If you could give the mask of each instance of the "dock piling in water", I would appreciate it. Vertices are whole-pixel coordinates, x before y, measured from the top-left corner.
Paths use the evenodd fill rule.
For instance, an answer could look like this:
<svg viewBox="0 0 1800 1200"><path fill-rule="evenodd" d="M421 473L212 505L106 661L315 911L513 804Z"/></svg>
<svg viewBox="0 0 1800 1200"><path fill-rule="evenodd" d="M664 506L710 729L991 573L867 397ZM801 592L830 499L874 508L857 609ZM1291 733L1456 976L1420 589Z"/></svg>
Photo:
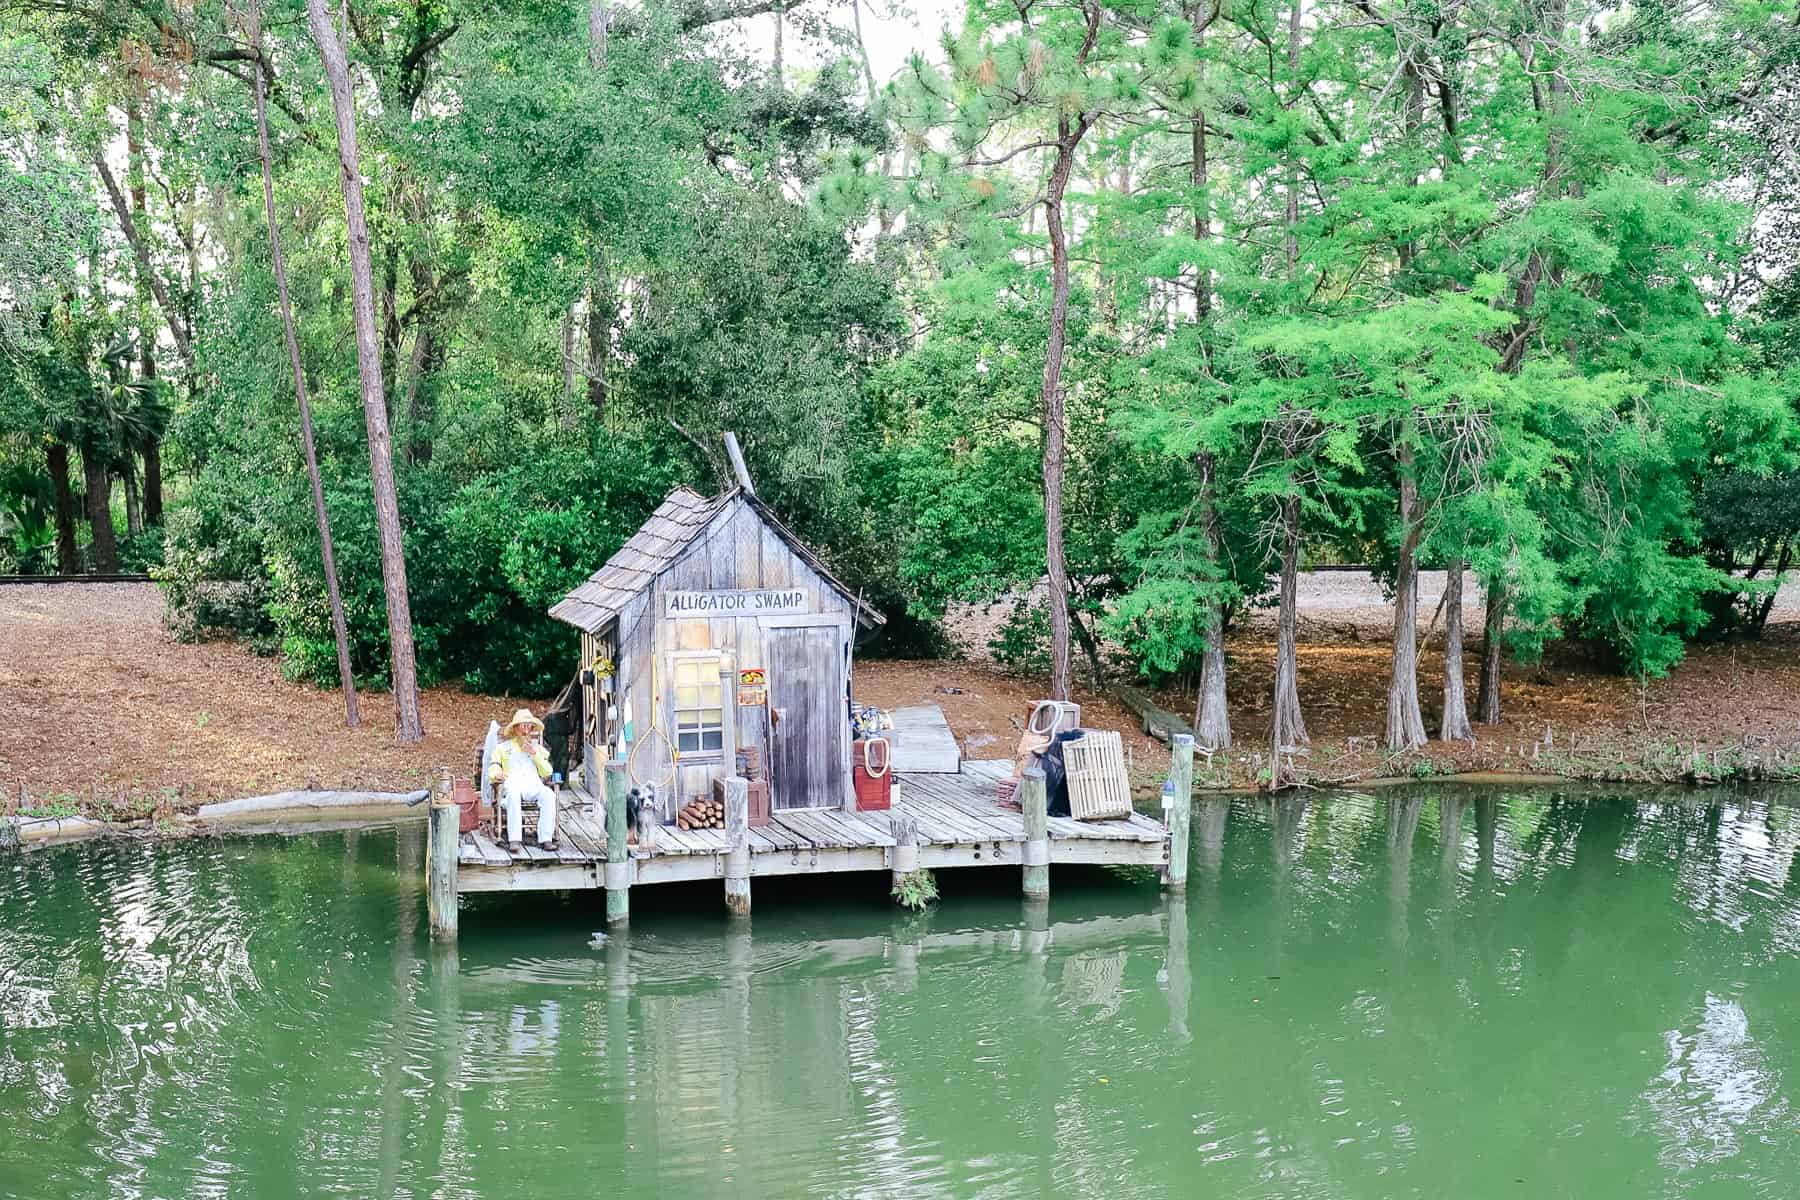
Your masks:
<svg viewBox="0 0 1800 1200"><path fill-rule="evenodd" d="M751 911L751 892L748 812L748 780L731 775L719 781L724 794L724 813L727 849L725 856L725 901L728 911L735 916L747 916Z"/></svg>
<svg viewBox="0 0 1800 1200"><path fill-rule="evenodd" d="M1164 877L1165 886L1174 891L1185 890L1188 872L1189 846L1192 813L1194 738L1191 734L1178 733L1171 738L1170 780L1174 786L1173 801L1165 819L1169 834L1169 858Z"/></svg>
<svg viewBox="0 0 1800 1200"><path fill-rule="evenodd" d="M439 940L456 939L458 926L458 862L460 835L460 811L447 789L434 793L428 812L428 832L426 859L428 914L432 938Z"/></svg>
<svg viewBox="0 0 1800 1200"><path fill-rule="evenodd" d="M895 810L891 812L890 830L895 844L889 855L891 875L891 889L897 896L902 880L908 875L918 870L918 847L919 835L917 819L909 812Z"/></svg>
<svg viewBox="0 0 1800 1200"><path fill-rule="evenodd" d="M607 858L605 868L606 920L609 925L621 924L629 920L629 890L632 864L628 850L627 797L626 765L621 761L608 762L605 771Z"/></svg>
<svg viewBox="0 0 1800 1200"><path fill-rule="evenodd" d="M1049 873L1048 802L1046 778L1041 767L1033 766L1024 771L1019 793L1024 827L1022 887L1024 896L1036 899L1048 897L1050 889Z"/></svg>

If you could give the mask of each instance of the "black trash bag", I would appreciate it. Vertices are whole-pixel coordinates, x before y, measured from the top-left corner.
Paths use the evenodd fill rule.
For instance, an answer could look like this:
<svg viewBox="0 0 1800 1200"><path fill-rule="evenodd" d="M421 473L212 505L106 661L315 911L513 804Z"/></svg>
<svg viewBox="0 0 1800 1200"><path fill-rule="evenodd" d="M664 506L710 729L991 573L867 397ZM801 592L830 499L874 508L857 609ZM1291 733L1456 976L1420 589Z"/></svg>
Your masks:
<svg viewBox="0 0 1800 1200"><path fill-rule="evenodd" d="M1067 817L1071 815L1063 750L1064 743L1082 738L1086 731L1076 728L1059 734L1039 756L1039 763L1045 773L1049 816Z"/></svg>
<svg viewBox="0 0 1800 1200"><path fill-rule="evenodd" d="M562 690L544 715L544 743L551 759L553 771L560 773L565 780L569 779L575 766L581 763L580 739L584 722L584 690L578 673ZM588 781L589 788L593 788L596 781Z"/></svg>

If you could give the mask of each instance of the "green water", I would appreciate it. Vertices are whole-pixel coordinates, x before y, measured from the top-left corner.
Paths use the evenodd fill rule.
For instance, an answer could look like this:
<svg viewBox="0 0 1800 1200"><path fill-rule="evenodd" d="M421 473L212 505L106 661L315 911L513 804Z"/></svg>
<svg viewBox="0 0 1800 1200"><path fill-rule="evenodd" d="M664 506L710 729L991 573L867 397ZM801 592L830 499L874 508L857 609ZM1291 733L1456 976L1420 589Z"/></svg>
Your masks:
<svg viewBox="0 0 1800 1200"><path fill-rule="evenodd" d="M1148 876L1058 868L1048 914L1018 901L1014 871L944 873L945 899L923 920L895 916L876 877L834 877L827 886L758 880L753 923L728 924L716 886L640 890L630 933L595 948L599 894L466 903L460 944L445 954L425 940L418 829L145 845L93 845L0 858L0 1197L525 1197L704 1196L1734 1197L1800 1195L1800 870L1800 813L1779 793L1583 793L1439 788L1283 803L1245 799L1199 807L1189 894L1171 908Z"/></svg>

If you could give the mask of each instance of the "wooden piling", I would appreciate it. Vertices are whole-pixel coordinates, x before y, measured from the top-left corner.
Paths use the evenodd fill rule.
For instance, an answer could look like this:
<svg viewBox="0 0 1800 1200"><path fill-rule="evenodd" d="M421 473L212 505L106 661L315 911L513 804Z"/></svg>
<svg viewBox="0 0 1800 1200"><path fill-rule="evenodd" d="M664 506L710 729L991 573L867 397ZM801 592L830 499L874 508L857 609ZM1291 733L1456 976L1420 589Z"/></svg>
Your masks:
<svg viewBox="0 0 1800 1200"><path fill-rule="evenodd" d="M918 869L918 847L919 833L916 817L910 813L895 809L890 812L890 831L895 843L889 854L892 890L897 891L903 878Z"/></svg>
<svg viewBox="0 0 1800 1200"><path fill-rule="evenodd" d="M1047 898L1050 892L1048 823L1046 778L1042 768L1034 766L1025 770L1019 793L1022 811L1025 839L1022 850L1022 888L1024 896L1035 899Z"/></svg>
<svg viewBox="0 0 1800 1200"><path fill-rule="evenodd" d="M1170 779L1175 788L1171 806L1165 817L1169 835L1169 861L1165 869L1164 884L1171 890L1180 891L1185 889L1188 873L1189 847L1192 810L1194 739L1190 734L1176 734L1171 740L1171 756Z"/></svg>
<svg viewBox="0 0 1800 1200"><path fill-rule="evenodd" d="M428 913L432 938L438 940L453 940L457 937L458 916L457 866L460 837L460 811L448 792L438 791L433 797L428 813L428 832L426 859Z"/></svg>
<svg viewBox="0 0 1800 1200"><path fill-rule="evenodd" d="M724 814L727 850L725 857L725 901L727 909L733 916L747 916L751 911L750 855L748 828L748 780L732 775L721 780L724 797Z"/></svg>
<svg viewBox="0 0 1800 1200"><path fill-rule="evenodd" d="M609 925L624 924L629 919L629 890L632 864L629 855L628 845L626 765L622 762L607 763L605 774L606 806L607 860L605 869L606 919Z"/></svg>
<svg viewBox="0 0 1800 1200"><path fill-rule="evenodd" d="M922 944L922 922L924 918L911 914L898 918L892 940L893 985L900 994L908 994L916 991L919 980L919 967Z"/></svg>
<svg viewBox="0 0 1800 1200"><path fill-rule="evenodd" d="M1192 977L1189 961L1189 938L1187 902L1185 897L1172 894L1164 897L1167 942L1163 969L1159 974L1159 980L1167 989L1169 1012L1169 1034L1176 1045L1186 1044L1192 1040L1189 1019L1192 985Z"/></svg>

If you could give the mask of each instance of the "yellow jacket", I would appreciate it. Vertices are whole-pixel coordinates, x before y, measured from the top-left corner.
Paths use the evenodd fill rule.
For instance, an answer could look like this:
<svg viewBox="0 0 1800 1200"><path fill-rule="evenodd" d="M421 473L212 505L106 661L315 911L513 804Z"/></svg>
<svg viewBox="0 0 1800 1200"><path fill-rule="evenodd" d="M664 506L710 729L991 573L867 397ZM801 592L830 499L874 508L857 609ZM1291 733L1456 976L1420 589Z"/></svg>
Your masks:
<svg viewBox="0 0 1800 1200"><path fill-rule="evenodd" d="M488 773L489 782L502 783L513 763L514 755L527 755L535 767L540 779L548 779L552 772L552 766L547 752L540 744L535 751L530 750L525 742L517 738L500 741Z"/></svg>

